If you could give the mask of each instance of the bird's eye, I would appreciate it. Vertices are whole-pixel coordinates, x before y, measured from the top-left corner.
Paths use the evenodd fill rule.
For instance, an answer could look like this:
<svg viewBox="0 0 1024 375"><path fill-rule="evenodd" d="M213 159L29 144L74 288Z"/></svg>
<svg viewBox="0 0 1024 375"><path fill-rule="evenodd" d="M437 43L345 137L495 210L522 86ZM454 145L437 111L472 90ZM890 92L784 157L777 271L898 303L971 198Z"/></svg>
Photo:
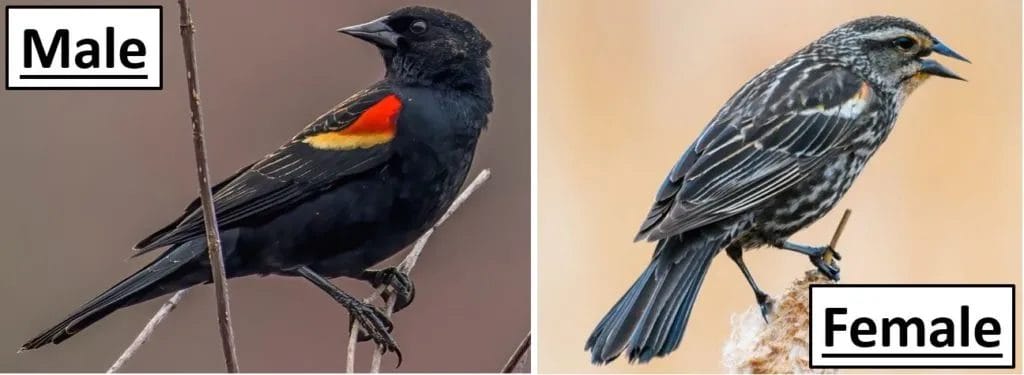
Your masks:
<svg viewBox="0 0 1024 375"><path fill-rule="evenodd" d="M428 27L427 23L423 20L417 20L410 24L409 29L413 34L421 34L427 31Z"/></svg>
<svg viewBox="0 0 1024 375"><path fill-rule="evenodd" d="M898 49L905 52L912 50L916 46L917 42L913 38L907 37L898 37L892 41L892 44Z"/></svg>

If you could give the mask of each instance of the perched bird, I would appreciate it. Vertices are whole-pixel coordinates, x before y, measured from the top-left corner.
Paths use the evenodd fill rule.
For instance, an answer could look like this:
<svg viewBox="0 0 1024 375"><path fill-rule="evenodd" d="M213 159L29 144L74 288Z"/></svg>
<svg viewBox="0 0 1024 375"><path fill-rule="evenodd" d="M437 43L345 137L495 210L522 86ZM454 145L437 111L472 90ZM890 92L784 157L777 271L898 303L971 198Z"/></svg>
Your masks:
<svg viewBox="0 0 1024 375"><path fill-rule="evenodd" d="M334 286L328 279L344 276L395 286L401 304L407 304L413 297L411 280L394 269L374 270L367 269L406 247L429 228L452 203L471 166L476 145L493 105L488 54L491 44L472 23L452 13L425 7L406 7L364 24L337 30L376 45L387 69L383 79L324 113L277 150L213 187L228 278L271 274L304 277L342 304L374 341L402 357L390 333L391 323L375 306L365 304ZM185 214L135 245L140 254L163 247L170 247L148 265L82 306L61 322L24 344L22 350L60 343L114 311L211 280L200 204L197 199L185 209Z"/></svg>
<svg viewBox="0 0 1024 375"><path fill-rule="evenodd" d="M928 56L933 53L967 61L918 24L904 18L877 16L855 20L836 28L784 60L755 76L730 98L674 166L660 188L636 239L657 242L652 260L641 275L598 324L585 344L595 364L609 363L626 350L630 362L646 362L657 356L664 356L678 348L699 289L713 257L723 250L740 267L767 319L771 299L758 287L742 259L743 251L767 245L807 255L820 272L836 280L840 271L829 259L835 252L830 247L800 245L787 240L791 235L825 215L847 191L868 160L887 137L907 96L930 76L962 79Z"/></svg>

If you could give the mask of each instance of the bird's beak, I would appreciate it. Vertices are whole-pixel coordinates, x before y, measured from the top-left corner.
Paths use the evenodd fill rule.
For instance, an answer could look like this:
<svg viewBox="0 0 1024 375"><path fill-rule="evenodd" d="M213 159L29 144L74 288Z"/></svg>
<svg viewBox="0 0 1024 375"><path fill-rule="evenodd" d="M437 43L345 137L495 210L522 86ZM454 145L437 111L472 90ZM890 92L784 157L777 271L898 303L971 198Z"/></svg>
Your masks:
<svg viewBox="0 0 1024 375"><path fill-rule="evenodd" d="M959 54L946 45L940 41L935 40L937 41L932 47L932 51L938 54L949 57L969 63L971 63L968 59Z"/></svg>
<svg viewBox="0 0 1024 375"><path fill-rule="evenodd" d="M338 32L353 36L370 42L380 47L397 48L400 35L385 23L389 18L386 16L366 23L337 29Z"/></svg>
<svg viewBox="0 0 1024 375"><path fill-rule="evenodd" d="M966 81L966 80L950 70L936 61L931 59L926 59L922 61L922 65L920 72L936 76Z"/></svg>
<svg viewBox="0 0 1024 375"><path fill-rule="evenodd" d="M922 61L921 73L924 73L936 76L967 81L936 61L931 59L926 59ZM951 57L955 59L970 63L968 59L959 54L937 39L932 47L932 51L940 55Z"/></svg>

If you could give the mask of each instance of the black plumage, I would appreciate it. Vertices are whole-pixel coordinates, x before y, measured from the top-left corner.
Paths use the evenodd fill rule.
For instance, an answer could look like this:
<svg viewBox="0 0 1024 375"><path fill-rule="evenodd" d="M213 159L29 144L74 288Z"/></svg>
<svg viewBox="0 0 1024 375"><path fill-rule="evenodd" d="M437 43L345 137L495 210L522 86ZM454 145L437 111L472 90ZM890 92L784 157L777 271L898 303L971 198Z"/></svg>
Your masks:
<svg viewBox="0 0 1024 375"><path fill-rule="evenodd" d="M826 246L806 246L787 241L791 235L825 215L845 193L864 166L890 132L905 98L930 75L960 78L928 56L933 52L966 61L915 22L895 17L868 17L842 25L774 66L758 74L731 97L675 165L657 193L653 206L642 224L636 239L658 242L653 259L637 281L598 324L585 344L596 364L611 362L625 351L631 361L645 362L675 350L679 345L700 286L713 257L723 249L736 263L753 289L764 314L770 310L770 298L756 284L742 258L743 251L767 245L808 255L815 266L830 278L838 279L839 271L835 264L826 260L834 250Z"/></svg>
<svg viewBox="0 0 1024 375"><path fill-rule="evenodd" d="M491 44L470 22L454 14L430 8L408 6L371 22L338 30L377 45L388 69L383 80L356 94L312 122L288 143L213 187L228 277L272 274L305 277L349 309L376 342L397 353L398 348L389 333L392 324L377 308L360 302L329 283L326 278L345 276L394 285L406 304L412 299L412 282L392 269L370 270L372 266L403 249L424 233L453 201L470 168L478 138L492 109L488 53ZM76 310L68 318L24 344L23 351L61 342L116 310L211 280L199 200L189 205L182 216L135 245L141 253L170 246L150 264Z"/></svg>

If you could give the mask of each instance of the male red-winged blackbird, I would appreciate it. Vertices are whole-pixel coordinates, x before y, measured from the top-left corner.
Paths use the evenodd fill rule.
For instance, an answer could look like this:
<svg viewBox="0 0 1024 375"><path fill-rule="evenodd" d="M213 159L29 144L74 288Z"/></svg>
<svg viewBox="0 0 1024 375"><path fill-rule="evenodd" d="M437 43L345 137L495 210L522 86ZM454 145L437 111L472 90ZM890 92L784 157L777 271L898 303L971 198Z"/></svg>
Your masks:
<svg viewBox="0 0 1024 375"><path fill-rule="evenodd" d="M228 277L274 274L305 277L342 304L376 342L399 355L398 348L389 333L392 324L379 310L352 297L331 284L326 278L347 276L396 287L405 305L413 298L411 281L393 269L372 271L367 268L395 254L424 233L453 201L470 168L476 144L492 107L488 52L491 44L472 23L454 14L426 7L407 7L370 22L337 30L377 45L386 65L385 78L320 116L282 147L213 187ZM184 215L135 245L141 253L167 246L171 247L150 264L82 306L63 321L24 344L23 351L63 341L116 310L211 280L201 212L198 200L189 205Z"/></svg>
<svg viewBox="0 0 1024 375"><path fill-rule="evenodd" d="M928 57L932 52L967 61L918 24L903 18L878 16L859 19L836 28L798 52L754 77L732 96L676 164L658 192L654 203L635 240L658 241L653 259L641 276L598 324L585 345L596 365L610 362L626 351L630 361L647 362L655 356L665 356L679 346L696 296L713 257L723 248L739 267L752 288L764 315L770 310L769 296L757 286L742 259L742 251L767 245L808 255L815 266L829 278L838 279L839 269L825 258L834 249L789 243L789 236L820 218L833 207L889 133L905 98L929 76L963 79Z"/></svg>

